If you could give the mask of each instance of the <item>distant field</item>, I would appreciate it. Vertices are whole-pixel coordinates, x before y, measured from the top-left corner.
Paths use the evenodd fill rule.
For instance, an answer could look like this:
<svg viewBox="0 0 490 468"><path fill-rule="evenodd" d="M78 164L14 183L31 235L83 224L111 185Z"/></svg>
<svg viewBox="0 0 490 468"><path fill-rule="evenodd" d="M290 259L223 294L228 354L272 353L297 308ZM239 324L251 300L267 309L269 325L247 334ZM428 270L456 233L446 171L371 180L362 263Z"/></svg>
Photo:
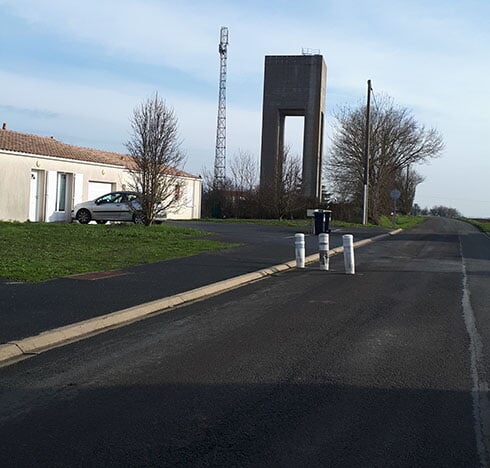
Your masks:
<svg viewBox="0 0 490 468"><path fill-rule="evenodd" d="M211 234L192 229L165 225L148 227L129 224L93 225L42 223L12 223L0 222L0 250L2 257L0 264L0 278L24 281L40 281L74 274L119 269L131 266L161 261L179 257L190 256L212 250L221 249L232 246L209 239L197 239Z"/></svg>

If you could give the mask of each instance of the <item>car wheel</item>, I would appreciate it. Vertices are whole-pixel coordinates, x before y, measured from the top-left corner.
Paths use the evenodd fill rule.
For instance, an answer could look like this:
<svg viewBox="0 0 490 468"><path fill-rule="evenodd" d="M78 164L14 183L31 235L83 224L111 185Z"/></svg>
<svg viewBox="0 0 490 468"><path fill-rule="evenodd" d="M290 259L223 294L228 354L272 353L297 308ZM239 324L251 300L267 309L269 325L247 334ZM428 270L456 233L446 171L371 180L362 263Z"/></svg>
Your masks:
<svg viewBox="0 0 490 468"><path fill-rule="evenodd" d="M77 212L76 218L80 224L87 224L92 220L90 212L86 209L82 209Z"/></svg>
<svg viewBox="0 0 490 468"><path fill-rule="evenodd" d="M105 224L108 222L105 220L96 220L96 223L99 224Z"/></svg>
<svg viewBox="0 0 490 468"><path fill-rule="evenodd" d="M135 224L144 225L145 223L145 218L143 214L139 213L138 213L133 216L133 220Z"/></svg>

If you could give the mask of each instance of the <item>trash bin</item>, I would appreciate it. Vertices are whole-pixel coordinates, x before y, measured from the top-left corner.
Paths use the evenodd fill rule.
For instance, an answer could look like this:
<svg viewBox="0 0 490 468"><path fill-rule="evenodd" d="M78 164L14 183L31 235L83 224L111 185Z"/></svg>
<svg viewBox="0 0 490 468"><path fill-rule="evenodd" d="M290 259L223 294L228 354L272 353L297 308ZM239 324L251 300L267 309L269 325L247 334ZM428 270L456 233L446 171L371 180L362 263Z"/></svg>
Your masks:
<svg viewBox="0 0 490 468"><path fill-rule="evenodd" d="M323 210L316 210L314 213L314 235L317 235L324 232L325 217L324 214Z"/></svg>
<svg viewBox="0 0 490 468"><path fill-rule="evenodd" d="M325 219L324 224L325 222L324 226L325 230L323 231L326 233L330 233L330 226L332 211L330 210L324 210Z"/></svg>
<svg viewBox="0 0 490 468"><path fill-rule="evenodd" d="M330 233L330 229L331 211L329 210L324 210L318 209L320 210L315 210L314 215L314 235L317 235L321 233Z"/></svg>

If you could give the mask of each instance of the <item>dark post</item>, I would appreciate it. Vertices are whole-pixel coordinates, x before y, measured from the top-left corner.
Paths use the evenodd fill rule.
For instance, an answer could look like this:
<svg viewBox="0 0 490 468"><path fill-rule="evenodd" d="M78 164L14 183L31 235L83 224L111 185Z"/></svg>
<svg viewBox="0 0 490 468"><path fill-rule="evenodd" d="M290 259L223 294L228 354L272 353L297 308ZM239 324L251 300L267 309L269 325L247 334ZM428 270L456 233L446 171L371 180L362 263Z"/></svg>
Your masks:
<svg viewBox="0 0 490 468"><path fill-rule="evenodd" d="M367 80L367 96L366 119L365 141L364 162L363 192L363 219L362 221L363 225L366 225L368 220L368 193L369 171L369 153L370 131L370 109L371 85L371 80Z"/></svg>

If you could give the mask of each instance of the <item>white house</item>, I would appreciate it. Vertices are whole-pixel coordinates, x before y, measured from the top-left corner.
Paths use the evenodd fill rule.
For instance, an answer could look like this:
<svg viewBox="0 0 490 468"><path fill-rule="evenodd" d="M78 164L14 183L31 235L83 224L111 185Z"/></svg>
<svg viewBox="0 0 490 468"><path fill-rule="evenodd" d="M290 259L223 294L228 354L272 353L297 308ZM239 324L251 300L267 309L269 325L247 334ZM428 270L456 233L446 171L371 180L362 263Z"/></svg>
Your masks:
<svg viewBox="0 0 490 468"><path fill-rule="evenodd" d="M75 204L92 199L112 191L129 189L132 178L126 166L127 156L122 154L86 148L65 144L51 137L43 137L7 130L5 123L0 131L0 220L21 221L69 222L72 208ZM185 197L185 202L180 204L173 210L167 212L167 219L199 219L201 214L202 179L178 170L179 181L177 189L180 197Z"/></svg>

